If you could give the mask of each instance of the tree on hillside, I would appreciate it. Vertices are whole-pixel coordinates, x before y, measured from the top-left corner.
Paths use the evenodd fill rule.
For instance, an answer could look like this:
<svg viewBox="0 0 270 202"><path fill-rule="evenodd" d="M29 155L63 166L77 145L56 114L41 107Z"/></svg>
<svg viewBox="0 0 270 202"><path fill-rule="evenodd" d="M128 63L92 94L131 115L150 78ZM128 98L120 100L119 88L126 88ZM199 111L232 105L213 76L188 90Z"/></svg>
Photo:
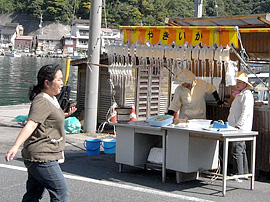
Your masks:
<svg viewBox="0 0 270 202"><path fill-rule="evenodd" d="M39 19L41 15L42 13L43 15L44 0L35 0L37 1L32 1L30 5L29 4L28 9L29 13L34 14L32 15Z"/></svg>
<svg viewBox="0 0 270 202"><path fill-rule="evenodd" d="M0 10L1 14L10 13L14 11L14 5L12 1L6 0L0 0Z"/></svg>
<svg viewBox="0 0 270 202"><path fill-rule="evenodd" d="M47 1L45 1L45 7L44 14L44 18L48 19L50 21L59 21L66 22L70 23L72 19L73 9L73 0L57 0L53 1L49 0Z"/></svg>
<svg viewBox="0 0 270 202"><path fill-rule="evenodd" d="M26 6L28 1L24 2L26 1L20 0L13 0L14 10L14 11L18 13L22 13L22 11L26 10Z"/></svg>
<svg viewBox="0 0 270 202"><path fill-rule="evenodd" d="M107 12L108 10L107 18L107 22L109 27L112 28L119 28L120 25L124 26L127 25L135 26L136 25L140 25L141 20L143 16L141 12L139 11L138 7L132 6L125 2L126 3L117 3L117 2L114 4L107 4Z"/></svg>
<svg viewBox="0 0 270 202"><path fill-rule="evenodd" d="M226 9L225 8L224 1L216 0L207 0L204 5L203 7L204 9L204 16L224 16L228 15L225 11Z"/></svg>
<svg viewBox="0 0 270 202"><path fill-rule="evenodd" d="M164 0L150 0L152 1L148 1L153 4L154 8L154 10L152 15L156 20L156 24L155 22L154 26L164 26L165 24L165 19L168 15L168 13L165 2Z"/></svg>
<svg viewBox="0 0 270 202"><path fill-rule="evenodd" d="M154 5L150 2L145 0L140 0L142 1L138 1L138 8L140 12L141 12L143 17L142 17L140 25L143 24L145 26L155 25L157 19L155 17L155 9Z"/></svg>
<svg viewBox="0 0 270 202"><path fill-rule="evenodd" d="M166 3L166 7L168 11L168 16L166 17L177 17L181 18L188 17L193 17L194 15L194 3L193 1L179 0L166 0L165 3Z"/></svg>
<svg viewBox="0 0 270 202"><path fill-rule="evenodd" d="M78 17L76 18L89 19L90 8L91 6L91 1L89 0L80 0L82 1L77 1L77 2L76 10L75 15Z"/></svg>
<svg viewBox="0 0 270 202"><path fill-rule="evenodd" d="M264 13L268 13L270 10L270 0L254 0L253 9L253 13L255 14Z"/></svg>

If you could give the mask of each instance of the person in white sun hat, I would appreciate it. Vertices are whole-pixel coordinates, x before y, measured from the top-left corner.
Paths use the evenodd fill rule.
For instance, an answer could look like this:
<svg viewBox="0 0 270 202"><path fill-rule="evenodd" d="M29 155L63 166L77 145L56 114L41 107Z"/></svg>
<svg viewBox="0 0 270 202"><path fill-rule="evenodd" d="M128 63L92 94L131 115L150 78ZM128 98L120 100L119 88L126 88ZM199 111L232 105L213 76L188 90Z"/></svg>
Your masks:
<svg viewBox="0 0 270 202"><path fill-rule="evenodd" d="M168 109L167 114L172 115L180 109L180 113L179 118L182 119L206 119L206 111L205 96L212 94L217 102L218 106L223 106L224 102L220 99L215 86L205 81L200 79L196 79L194 74L188 69L184 68L179 70L176 74L175 79L179 84L175 91L173 99Z"/></svg>
<svg viewBox="0 0 270 202"><path fill-rule="evenodd" d="M229 111L228 121L229 125L241 130L250 131L252 130L253 118L254 99L250 89L254 88L248 81L248 77L246 73L239 71L237 78L236 76L237 81L233 95L235 97L231 105L230 112ZM246 145L244 140L239 142L233 142L232 145L233 168L233 174L239 175L248 173L248 164L246 152ZM236 179L241 182L241 179Z"/></svg>

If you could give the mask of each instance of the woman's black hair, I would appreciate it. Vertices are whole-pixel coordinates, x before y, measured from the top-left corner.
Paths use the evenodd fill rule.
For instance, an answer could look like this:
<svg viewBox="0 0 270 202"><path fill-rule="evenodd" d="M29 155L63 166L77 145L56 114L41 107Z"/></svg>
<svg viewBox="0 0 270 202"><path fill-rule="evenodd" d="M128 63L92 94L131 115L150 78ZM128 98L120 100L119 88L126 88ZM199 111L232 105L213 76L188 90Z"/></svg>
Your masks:
<svg viewBox="0 0 270 202"><path fill-rule="evenodd" d="M50 64L48 65L42 66L39 71L37 77L37 81L38 81L37 85L34 85L29 88L29 100L32 101L35 97L37 95L44 89L44 84L45 80L49 80L47 81L52 82L54 79L57 72L58 71L63 69L57 64Z"/></svg>

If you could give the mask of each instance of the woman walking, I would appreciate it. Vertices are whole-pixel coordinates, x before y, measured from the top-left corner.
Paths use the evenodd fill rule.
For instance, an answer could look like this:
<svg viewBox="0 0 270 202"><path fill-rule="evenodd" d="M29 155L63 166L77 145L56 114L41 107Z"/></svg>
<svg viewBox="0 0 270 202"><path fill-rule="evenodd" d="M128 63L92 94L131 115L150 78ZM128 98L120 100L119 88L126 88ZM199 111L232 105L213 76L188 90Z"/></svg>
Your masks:
<svg viewBox="0 0 270 202"><path fill-rule="evenodd" d="M69 109L68 113L64 113L59 104L55 96L60 93L63 83L62 79L63 77L60 66L56 64L44 65L39 71L37 77L38 84L29 90L29 99L32 101L26 125L19 134L12 148L7 153L5 158L7 162L14 158L20 146L24 143L22 151L22 156L28 172L28 177L26 185L26 192L23 197L22 202L35 202L41 199L46 188L48 191L50 196L51 202L67 202L69 197L67 184L60 167L58 163L64 159L65 136L64 123L65 116L68 116L76 111L75 106Z"/></svg>

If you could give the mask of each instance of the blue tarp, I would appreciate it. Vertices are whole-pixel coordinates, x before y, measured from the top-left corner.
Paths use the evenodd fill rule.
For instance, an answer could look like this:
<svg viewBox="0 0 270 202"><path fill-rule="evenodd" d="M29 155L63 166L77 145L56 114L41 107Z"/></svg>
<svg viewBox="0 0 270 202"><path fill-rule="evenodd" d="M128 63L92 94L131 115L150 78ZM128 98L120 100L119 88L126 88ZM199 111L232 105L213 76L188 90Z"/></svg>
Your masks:
<svg viewBox="0 0 270 202"><path fill-rule="evenodd" d="M20 115L19 115L13 120L16 122L22 122L27 121L28 116Z"/></svg>

